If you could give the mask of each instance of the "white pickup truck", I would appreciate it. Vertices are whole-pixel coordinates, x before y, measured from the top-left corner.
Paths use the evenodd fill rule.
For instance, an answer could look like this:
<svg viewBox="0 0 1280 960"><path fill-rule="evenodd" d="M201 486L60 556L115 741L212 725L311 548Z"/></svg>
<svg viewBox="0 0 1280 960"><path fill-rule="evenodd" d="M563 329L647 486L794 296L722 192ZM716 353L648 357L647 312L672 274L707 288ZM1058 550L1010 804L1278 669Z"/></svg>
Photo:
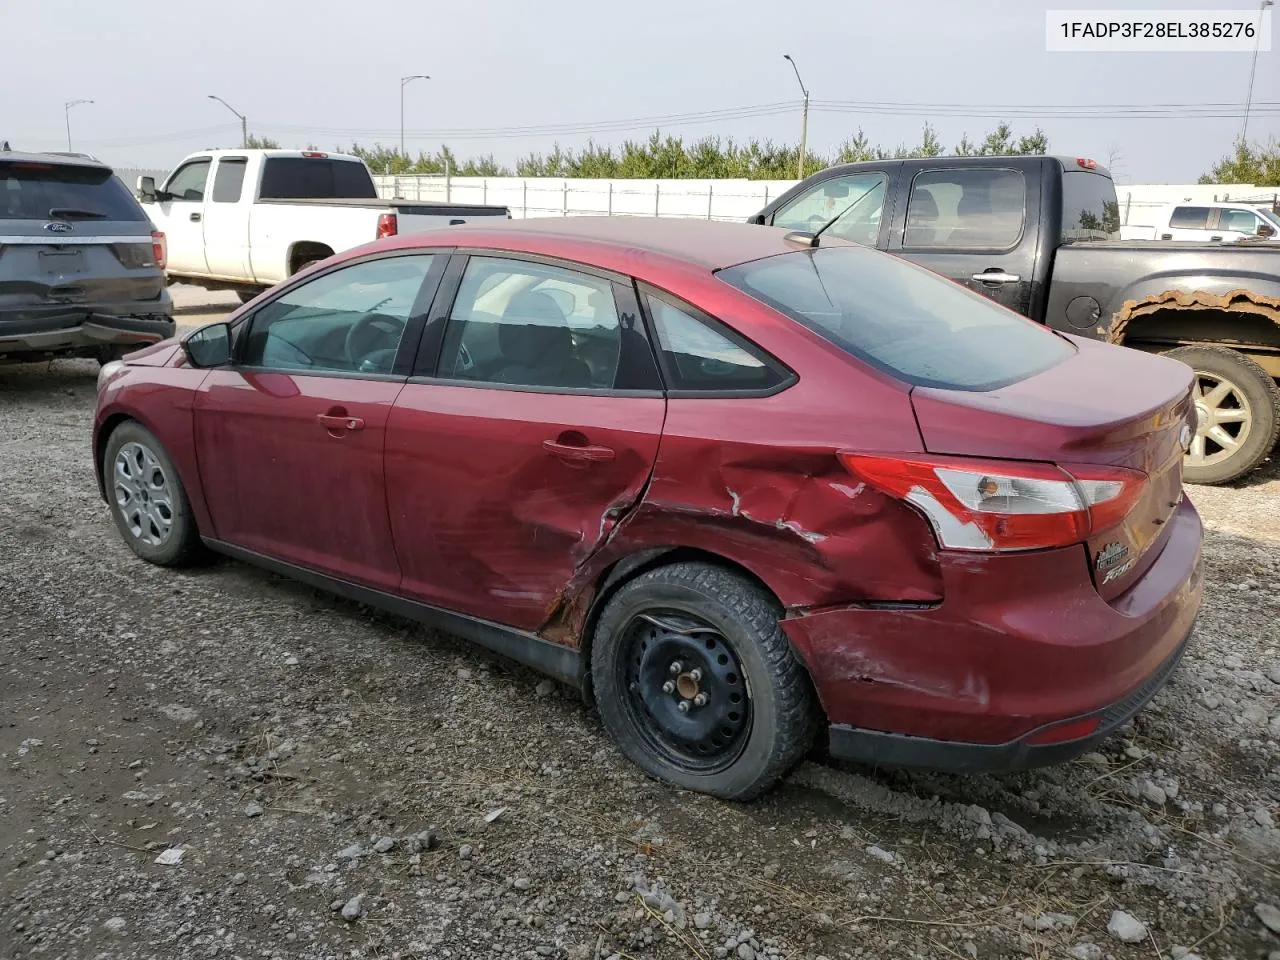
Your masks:
<svg viewBox="0 0 1280 960"><path fill-rule="evenodd" d="M483 217L511 217L508 207L379 199L369 170L358 157L314 151L244 149L206 151L186 157L157 188L152 176L137 179L138 197L156 228L167 236L169 280L214 289L233 289L245 301L314 262L378 238L452 225Z"/></svg>
<svg viewBox="0 0 1280 960"><path fill-rule="evenodd" d="M1197 242L1232 242L1255 238L1273 240L1280 236L1280 216L1274 212L1243 201L1235 203L1223 202L1192 203L1188 202L1168 206L1154 213L1155 225L1129 225L1121 227L1121 240L1167 240Z"/></svg>

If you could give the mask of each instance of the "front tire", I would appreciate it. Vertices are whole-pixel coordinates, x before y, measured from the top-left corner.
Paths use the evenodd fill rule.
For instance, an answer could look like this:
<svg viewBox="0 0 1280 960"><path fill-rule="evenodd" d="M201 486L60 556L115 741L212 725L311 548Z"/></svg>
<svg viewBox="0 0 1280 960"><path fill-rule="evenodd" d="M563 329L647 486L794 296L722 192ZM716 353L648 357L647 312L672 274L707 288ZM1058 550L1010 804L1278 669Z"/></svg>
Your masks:
<svg viewBox="0 0 1280 960"><path fill-rule="evenodd" d="M129 421L116 428L108 438L102 466L105 485L114 523L127 544L140 559L162 566L182 566L191 564L201 557L204 550L185 490L174 466L156 437L137 422Z"/></svg>
<svg viewBox="0 0 1280 960"><path fill-rule="evenodd" d="M780 627L777 601L745 576L708 564L689 562L661 567L642 574L619 589L606 605L595 628L591 668L595 698L604 725L628 759L653 776L676 785L730 800L748 801L766 791L807 752L812 743L819 715L811 682Z"/></svg>
<svg viewBox="0 0 1280 960"><path fill-rule="evenodd" d="M1184 460L1184 481L1197 484L1220 484L1230 482L1252 471L1268 457L1280 436L1280 389L1268 373L1248 356L1229 348L1216 346L1187 346L1168 351L1165 355L1188 364L1195 371L1196 381L1193 390L1197 416L1196 429L1191 448Z"/></svg>

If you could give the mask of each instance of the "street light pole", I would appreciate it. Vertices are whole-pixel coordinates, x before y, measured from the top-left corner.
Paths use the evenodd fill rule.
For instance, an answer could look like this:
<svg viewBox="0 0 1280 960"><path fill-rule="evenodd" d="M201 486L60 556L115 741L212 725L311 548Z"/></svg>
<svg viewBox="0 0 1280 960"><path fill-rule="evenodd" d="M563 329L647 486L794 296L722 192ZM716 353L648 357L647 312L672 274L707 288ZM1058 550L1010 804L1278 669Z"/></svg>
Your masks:
<svg viewBox="0 0 1280 960"><path fill-rule="evenodd" d="M242 148L247 148L248 144L247 121L245 116L237 111L221 98L215 95L207 95L209 99L212 99L220 103L240 119L242 131Z"/></svg>
<svg viewBox="0 0 1280 960"><path fill-rule="evenodd" d="M1260 0L1259 5L1258 20L1255 33L1255 45L1252 57L1247 94L1245 104L1241 135L1241 143L1247 143L1247 131L1257 59L1262 31L1261 27L1266 8L1273 6L1273 0Z"/></svg>
<svg viewBox="0 0 1280 960"><path fill-rule="evenodd" d="M92 104L95 102L91 99L78 99L69 101L64 104L64 112L66 125L67 141L67 148L69 152L72 150L72 140L69 116L70 109L78 105L85 104Z"/></svg>
<svg viewBox="0 0 1280 960"><path fill-rule="evenodd" d="M430 76L426 75L412 75L400 78L400 155L407 157L405 146L404 93L405 87L414 80L418 79L431 80Z"/></svg>
<svg viewBox="0 0 1280 960"><path fill-rule="evenodd" d="M804 166L807 149L807 121L809 105L809 92L803 83L794 60L789 54L784 54L784 59L791 63L803 95L803 102L802 125L798 165L798 179L804 180Z"/></svg>

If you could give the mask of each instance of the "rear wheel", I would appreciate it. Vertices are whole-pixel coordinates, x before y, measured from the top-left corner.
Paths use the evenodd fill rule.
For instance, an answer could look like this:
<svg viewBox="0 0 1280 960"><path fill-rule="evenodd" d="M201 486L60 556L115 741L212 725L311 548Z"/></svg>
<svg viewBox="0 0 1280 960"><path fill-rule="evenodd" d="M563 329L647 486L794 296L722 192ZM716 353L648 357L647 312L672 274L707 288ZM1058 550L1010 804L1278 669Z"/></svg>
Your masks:
<svg viewBox="0 0 1280 960"><path fill-rule="evenodd" d="M189 564L200 558L204 550L185 490L172 463L158 440L140 424L130 421L119 426L108 439L103 462L103 475L114 522L128 545L140 559L162 566L180 566Z"/></svg>
<svg viewBox="0 0 1280 960"><path fill-rule="evenodd" d="M1184 463L1184 479L1189 483L1220 484L1239 478L1257 467L1268 457L1280 435L1280 389L1266 371L1252 359L1230 348L1214 346L1189 346L1171 350L1166 355L1191 365L1196 377L1193 393L1196 411L1195 433Z"/></svg>
<svg viewBox="0 0 1280 960"><path fill-rule="evenodd" d="M592 653L592 680L601 719L626 756L649 774L685 788L735 800L749 800L771 787L810 748L819 717L809 677L794 655L780 627L776 601L744 576L704 563L679 563L649 571L623 586L607 604L598 621Z"/></svg>

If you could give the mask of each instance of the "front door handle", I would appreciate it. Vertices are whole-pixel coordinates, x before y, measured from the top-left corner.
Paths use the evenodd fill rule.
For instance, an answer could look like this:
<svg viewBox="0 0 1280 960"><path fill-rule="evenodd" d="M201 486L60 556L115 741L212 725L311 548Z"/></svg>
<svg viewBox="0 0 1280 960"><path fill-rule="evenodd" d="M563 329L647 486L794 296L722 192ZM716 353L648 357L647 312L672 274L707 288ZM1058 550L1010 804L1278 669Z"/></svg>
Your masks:
<svg viewBox="0 0 1280 960"><path fill-rule="evenodd" d="M563 460L578 462L607 462L615 459L615 451L611 448L595 445L578 445L563 443L548 439L543 441L543 449Z"/></svg>
<svg viewBox="0 0 1280 960"><path fill-rule="evenodd" d="M1020 276L1012 274L999 270L994 270L972 275L972 280L985 283L999 284L1016 283L1020 281Z"/></svg>
<svg viewBox="0 0 1280 960"><path fill-rule="evenodd" d="M362 418L348 416L344 414L330 414L319 414L316 419L319 424L331 432L345 432L363 429L366 423Z"/></svg>
<svg viewBox="0 0 1280 960"><path fill-rule="evenodd" d="M202 220L202 215L198 212L192 212L189 216L190 221L194 222L198 222Z"/></svg>

